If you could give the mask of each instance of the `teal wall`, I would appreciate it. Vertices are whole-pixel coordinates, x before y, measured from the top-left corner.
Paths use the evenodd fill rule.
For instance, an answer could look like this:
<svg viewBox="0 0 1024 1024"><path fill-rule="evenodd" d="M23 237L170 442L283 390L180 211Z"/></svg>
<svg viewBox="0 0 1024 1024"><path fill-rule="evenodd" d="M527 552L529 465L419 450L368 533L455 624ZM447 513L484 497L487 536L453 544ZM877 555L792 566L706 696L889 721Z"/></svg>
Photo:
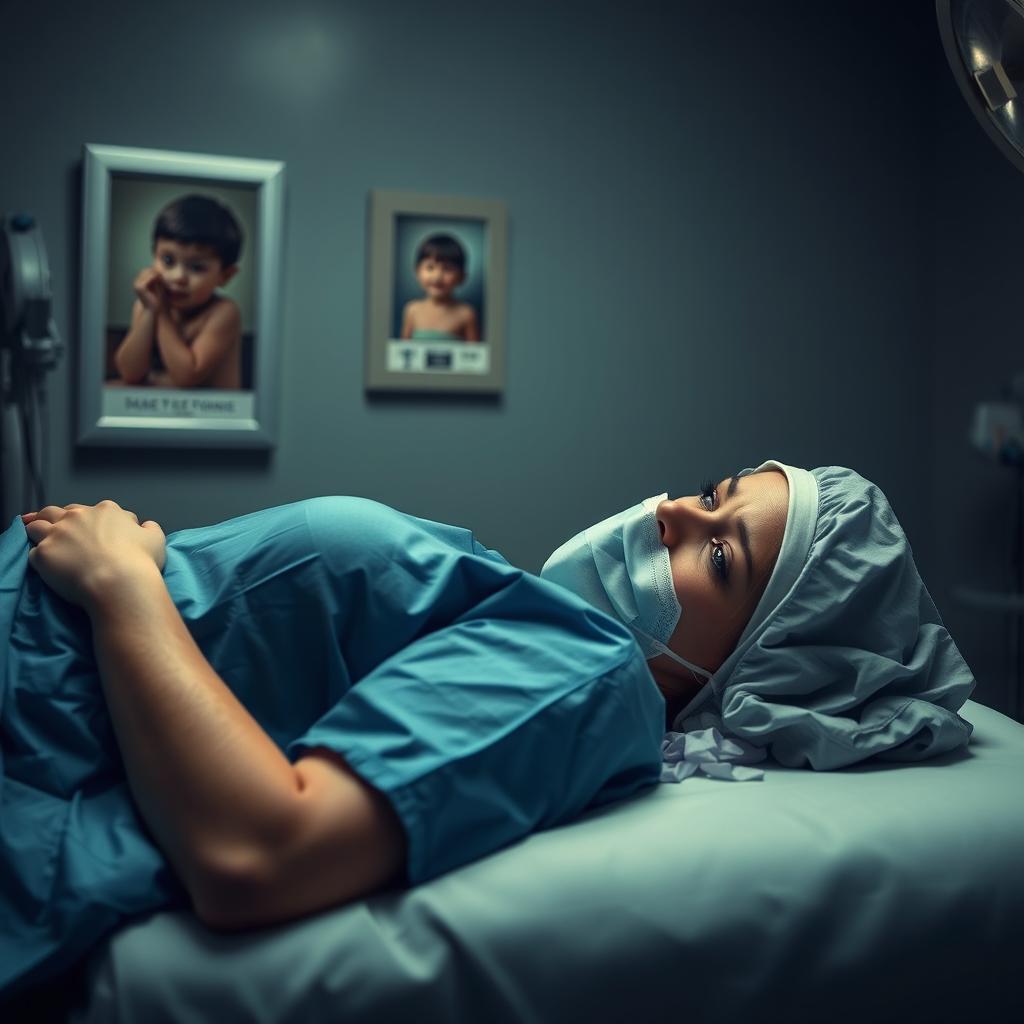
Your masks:
<svg viewBox="0 0 1024 1024"><path fill-rule="evenodd" d="M484 542L531 570L569 533L646 495L693 492L698 481L773 457L803 465L850 464L885 488L915 547L923 573L947 584L954 572L940 558L963 533L961 518L936 512L946 495L964 511L968 500L941 478L942 450L962 446L960 420L975 391L1001 379L986 372L962 389L955 367L962 332L943 322L952 291L985 283L958 275L967 257L952 239L965 225L935 213L937 163L947 164L943 187L959 198L970 180L1022 196L1024 187L973 126L942 66L931 2L871 6L858 3L662 3L326 2L181 2L155 12L135 3L40 3L5 5L0 45L1 208L32 210L41 220L51 253L56 318L73 354L50 379L49 500L63 503L112 497L172 530L323 492L366 495L422 516L470 526ZM88 142L283 160L287 164L279 444L272 454L73 449L82 145ZM371 188L502 199L509 211L507 385L502 399L368 398L364 392L367 200ZM936 88L954 132L937 156L933 119ZM972 153L955 153L961 134Z"/></svg>

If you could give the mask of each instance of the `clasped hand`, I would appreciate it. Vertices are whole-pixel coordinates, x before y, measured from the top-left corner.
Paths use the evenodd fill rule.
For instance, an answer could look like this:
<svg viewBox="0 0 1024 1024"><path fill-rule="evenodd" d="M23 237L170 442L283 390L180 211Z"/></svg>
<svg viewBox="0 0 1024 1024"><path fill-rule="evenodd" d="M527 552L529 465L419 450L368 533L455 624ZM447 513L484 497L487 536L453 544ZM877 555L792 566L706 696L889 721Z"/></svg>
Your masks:
<svg viewBox="0 0 1024 1024"><path fill-rule="evenodd" d="M151 519L140 524L136 513L123 509L113 500L104 500L94 506L73 504L63 507L52 505L21 516L33 548L29 552L29 563L52 589L65 599L86 609L101 596L105 588L155 566L161 572L165 561L165 536L161 527Z"/></svg>
<svg viewBox="0 0 1024 1024"><path fill-rule="evenodd" d="M150 265L140 270L133 282L133 289L145 308L158 312L166 306L166 287L160 273Z"/></svg>

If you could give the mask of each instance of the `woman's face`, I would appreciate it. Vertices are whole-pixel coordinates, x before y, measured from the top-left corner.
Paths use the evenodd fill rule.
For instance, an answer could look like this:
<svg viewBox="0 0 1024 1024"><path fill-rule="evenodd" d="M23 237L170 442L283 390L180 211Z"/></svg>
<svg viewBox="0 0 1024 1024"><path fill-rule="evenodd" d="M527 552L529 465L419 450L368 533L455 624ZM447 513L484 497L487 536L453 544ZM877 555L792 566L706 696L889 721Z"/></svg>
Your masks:
<svg viewBox="0 0 1024 1024"><path fill-rule="evenodd" d="M667 646L682 657L712 672L718 669L732 651L764 591L780 551L788 508L788 484L783 471L773 469L721 481L697 495L660 502L655 511L663 544L669 549L674 587L683 611ZM661 654L648 662L664 694L688 699L701 685L685 667Z"/></svg>

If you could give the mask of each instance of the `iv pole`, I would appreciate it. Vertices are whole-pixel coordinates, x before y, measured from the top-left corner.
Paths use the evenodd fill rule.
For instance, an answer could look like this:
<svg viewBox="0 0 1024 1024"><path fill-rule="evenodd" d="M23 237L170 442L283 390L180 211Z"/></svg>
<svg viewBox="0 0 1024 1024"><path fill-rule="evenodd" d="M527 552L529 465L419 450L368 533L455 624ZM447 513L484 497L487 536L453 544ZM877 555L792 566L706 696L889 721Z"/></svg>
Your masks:
<svg viewBox="0 0 1024 1024"><path fill-rule="evenodd" d="M49 265L41 231L31 214L21 213L0 220L0 414L0 531L6 528L15 515L44 506L43 464L46 391L45 374L56 367L63 349L52 315Z"/></svg>

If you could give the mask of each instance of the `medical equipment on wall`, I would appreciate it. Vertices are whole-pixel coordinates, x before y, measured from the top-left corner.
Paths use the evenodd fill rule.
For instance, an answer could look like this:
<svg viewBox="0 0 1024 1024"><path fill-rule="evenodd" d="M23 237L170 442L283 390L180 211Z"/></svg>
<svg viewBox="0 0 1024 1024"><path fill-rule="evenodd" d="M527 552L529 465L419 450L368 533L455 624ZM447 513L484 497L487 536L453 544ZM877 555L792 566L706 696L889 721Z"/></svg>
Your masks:
<svg viewBox="0 0 1024 1024"><path fill-rule="evenodd" d="M949 64L959 87L973 114L1000 151L1024 173L1024 2L1020 0L937 0L936 7L941 38ZM1019 466L1024 462L1024 373L1018 373L1011 383L1005 401L981 401L975 407L969 434L972 445L986 456L1006 465Z"/></svg>
<svg viewBox="0 0 1024 1024"><path fill-rule="evenodd" d="M42 233L32 214L20 213L0 219L0 413L0 511L0 529L6 528L13 515L45 505L43 493L44 414L46 397L45 374L57 365L63 349L52 314L49 264Z"/></svg>
<svg viewBox="0 0 1024 1024"><path fill-rule="evenodd" d="M958 85L976 119L1003 154L1024 173L1024 2L1020 0L937 0L936 6L941 37L948 61ZM1014 376L1004 401L982 401L976 405L969 434L971 443L986 456L1006 465L1019 466L1024 462L1024 372Z"/></svg>
<svg viewBox="0 0 1024 1024"><path fill-rule="evenodd" d="M1022 396L1018 396L1016 401L984 401L976 404L970 429L970 439L975 448L984 455L1004 465L1017 466L1024 464L1024 418L1021 401ZM1024 388L1024 375L1018 375L1014 378Z"/></svg>
<svg viewBox="0 0 1024 1024"><path fill-rule="evenodd" d="M1024 4L1019 0L935 0L942 43L953 75L970 109L994 144L1018 169L1024 172ZM996 593L963 586L955 589L955 595L966 604L1012 615L1010 663L1015 667L1009 681L1008 715L1019 719L1019 696L1024 671L1022 634L1024 630L1024 372L1013 377L1003 401L980 401L975 407L969 431L970 443L985 456L1016 470L1014 533L1011 554L1013 589L1010 593Z"/></svg>
<svg viewBox="0 0 1024 1024"><path fill-rule="evenodd" d="M940 33L947 58L956 80L972 112L1000 151L1020 170L1024 171L1024 62L1024 4L1018 0L937 0L936 5Z"/></svg>

